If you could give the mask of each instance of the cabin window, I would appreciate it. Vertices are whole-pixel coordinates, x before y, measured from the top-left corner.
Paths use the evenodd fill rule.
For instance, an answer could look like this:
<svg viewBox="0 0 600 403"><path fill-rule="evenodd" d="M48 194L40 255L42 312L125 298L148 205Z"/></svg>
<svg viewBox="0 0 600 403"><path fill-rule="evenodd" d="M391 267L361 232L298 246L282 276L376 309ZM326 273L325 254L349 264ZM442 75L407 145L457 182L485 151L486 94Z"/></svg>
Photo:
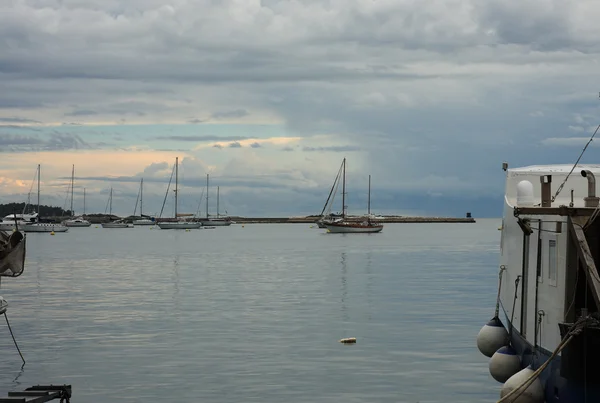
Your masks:
<svg viewBox="0 0 600 403"><path fill-rule="evenodd" d="M557 276L557 259L556 240L549 240L548 249L548 276L551 284L556 286Z"/></svg>

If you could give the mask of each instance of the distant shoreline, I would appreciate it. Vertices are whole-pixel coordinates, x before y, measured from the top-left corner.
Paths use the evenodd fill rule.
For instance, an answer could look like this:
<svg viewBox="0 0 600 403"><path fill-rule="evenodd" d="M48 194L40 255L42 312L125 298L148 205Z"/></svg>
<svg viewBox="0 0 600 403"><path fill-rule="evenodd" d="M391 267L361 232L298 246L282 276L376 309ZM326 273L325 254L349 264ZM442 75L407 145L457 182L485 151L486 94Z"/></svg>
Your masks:
<svg viewBox="0 0 600 403"><path fill-rule="evenodd" d="M434 217L412 216L383 216L375 221L386 223L476 223L475 219L471 217ZM231 216L231 221L240 224L315 224L319 217L317 216L295 217L243 217ZM114 220L121 219L121 217L104 215L86 215L85 218L93 224L100 224ZM61 222L71 217L46 217L43 221ZM353 221L360 221L364 219L363 217L347 217ZM159 221L169 221L169 219L163 219ZM126 221L131 219L129 217L125 217Z"/></svg>

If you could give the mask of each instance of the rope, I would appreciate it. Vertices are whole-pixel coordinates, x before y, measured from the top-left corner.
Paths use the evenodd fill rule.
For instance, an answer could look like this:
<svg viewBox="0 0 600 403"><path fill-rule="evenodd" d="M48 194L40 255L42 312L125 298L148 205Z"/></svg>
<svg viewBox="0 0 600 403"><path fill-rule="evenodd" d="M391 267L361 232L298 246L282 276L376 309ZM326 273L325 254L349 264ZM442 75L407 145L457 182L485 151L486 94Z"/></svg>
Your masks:
<svg viewBox="0 0 600 403"><path fill-rule="evenodd" d="M513 301L513 305L511 315L510 323L511 325L509 331L509 339L512 339L512 335L514 326L513 327L513 322L515 310L518 290L518 285L520 281L521 277L519 274L515 280L515 293Z"/></svg>
<svg viewBox="0 0 600 403"><path fill-rule="evenodd" d="M506 269L506 266L502 265L500 267L499 276L499 280L497 298L496 306L495 311L495 316L493 317L497 318L499 316L500 302L500 297L502 281L502 277L503 273Z"/></svg>
<svg viewBox="0 0 600 403"><path fill-rule="evenodd" d="M15 338L9 322L6 312L4 314L11 336L19 354L23 362L23 364L25 364L25 360L19 348Z"/></svg>
<svg viewBox="0 0 600 403"><path fill-rule="evenodd" d="M514 402L514 399L518 398L524 392L552 361L569 343L575 336L579 335L586 326L591 325L597 326L600 325L600 321L591 316L581 317L576 323L574 323L547 361L543 364L526 380L520 385L495 403L501 403L508 402L508 399L517 394L511 402Z"/></svg>
<svg viewBox="0 0 600 403"><path fill-rule="evenodd" d="M555 194L550 201L554 202L556 198L562 190L568 179L578 164L586 150L600 128L600 124L598 126L583 149L574 165L564 180L558 188Z"/></svg>

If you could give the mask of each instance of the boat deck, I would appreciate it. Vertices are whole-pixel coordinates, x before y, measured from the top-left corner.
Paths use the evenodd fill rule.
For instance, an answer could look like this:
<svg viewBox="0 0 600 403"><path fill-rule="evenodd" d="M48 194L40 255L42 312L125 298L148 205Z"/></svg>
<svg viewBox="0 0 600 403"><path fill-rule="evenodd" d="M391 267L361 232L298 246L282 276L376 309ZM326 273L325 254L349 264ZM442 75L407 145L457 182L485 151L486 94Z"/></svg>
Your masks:
<svg viewBox="0 0 600 403"><path fill-rule="evenodd" d="M8 392L8 397L0 398L0 403L41 403L60 399L61 402L69 402L71 397L71 385L37 385L28 388L23 391L14 391Z"/></svg>

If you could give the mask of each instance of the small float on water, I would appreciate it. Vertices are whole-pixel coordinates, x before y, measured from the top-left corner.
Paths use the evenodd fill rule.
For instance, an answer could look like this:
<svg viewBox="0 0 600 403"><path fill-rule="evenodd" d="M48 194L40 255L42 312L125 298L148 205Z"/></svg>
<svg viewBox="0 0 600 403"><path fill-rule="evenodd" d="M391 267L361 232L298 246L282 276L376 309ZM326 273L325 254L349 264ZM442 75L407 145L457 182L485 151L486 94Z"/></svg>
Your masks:
<svg viewBox="0 0 600 403"><path fill-rule="evenodd" d="M477 347L483 355L490 357L489 370L492 377L503 384L499 402L529 403L573 403L600 402L600 219L600 199L597 195L595 176L600 175L600 165L547 165L508 169L505 162L502 167L506 173L506 187L500 245L500 264L497 303L495 313L491 320L483 326L477 337Z"/></svg>

